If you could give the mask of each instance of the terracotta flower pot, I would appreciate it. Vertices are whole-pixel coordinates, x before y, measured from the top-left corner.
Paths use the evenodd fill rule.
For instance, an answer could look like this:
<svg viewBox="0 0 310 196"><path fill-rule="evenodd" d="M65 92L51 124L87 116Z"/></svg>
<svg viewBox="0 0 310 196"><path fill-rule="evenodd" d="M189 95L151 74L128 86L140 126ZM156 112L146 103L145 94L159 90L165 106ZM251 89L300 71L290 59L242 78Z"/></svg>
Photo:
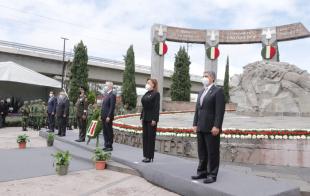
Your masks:
<svg viewBox="0 0 310 196"><path fill-rule="evenodd" d="M26 147L26 142L17 143L19 144L19 149L25 149Z"/></svg>
<svg viewBox="0 0 310 196"><path fill-rule="evenodd" d="M68 169L69 165L57 165L56 168L56 173L59 175L66 175L68 173Z"/></svg>
<svg viewBox="0 0 310 196"><path fill-rule="evenodd" d="M97 171L98 170L104 170L106 166L106 162L104 161L96 161L95 166Z"/></svg>

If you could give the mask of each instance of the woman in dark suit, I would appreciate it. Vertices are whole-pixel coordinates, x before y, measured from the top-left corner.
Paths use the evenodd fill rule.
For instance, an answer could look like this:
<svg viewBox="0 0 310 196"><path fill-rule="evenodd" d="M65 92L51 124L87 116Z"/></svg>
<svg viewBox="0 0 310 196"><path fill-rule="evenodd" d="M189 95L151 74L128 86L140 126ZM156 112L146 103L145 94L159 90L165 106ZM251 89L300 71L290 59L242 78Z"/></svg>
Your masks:
<svg viewBox="0 0 310 196"><path fill-rule="evenodd" d="M140 118L142 123L143 129L143 154L144 158L142 161L146 163L153 161L154 156L155 144L156 134L157 124L159 119L160 101L160 94L158 91L158 84L156 79L148 79L145 87L147 91L141 100L143 108L142 109L141 116Z"/></svg>

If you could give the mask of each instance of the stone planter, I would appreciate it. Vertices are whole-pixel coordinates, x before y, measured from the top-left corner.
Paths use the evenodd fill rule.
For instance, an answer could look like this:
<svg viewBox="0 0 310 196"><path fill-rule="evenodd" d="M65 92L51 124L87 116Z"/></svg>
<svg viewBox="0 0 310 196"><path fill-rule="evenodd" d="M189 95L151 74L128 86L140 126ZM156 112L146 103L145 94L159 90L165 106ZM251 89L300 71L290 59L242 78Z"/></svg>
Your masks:
<svg viewBox="0 0 310 196"><path fill-rule="evenodd" d="M269 165L289 166L298 167L306 167L310 168L310 140L285 140L253 139L232 139L221 138L221 143L220 152L221 160L233 162ZM195 138L165 136L156 136L155 151L166 154L178 156L182 156L194 158L198 158L197 151L197 139ZM120 131L114 128L114 138L115 142L132 146L142 148L142 134L131 133Z"/></svg>
<svg viewBox="0 0 310 196"><path fill-rule="evenodd" d="M47 140L47 146L49 147L53 146L54 140Z"/></svg>
<svg viewBox="0 0 310 196"><path fill-rule="evenodd" d="M61 176L63 175L67 175L68 171L69 165L56 165L56 173Z"/></svg>

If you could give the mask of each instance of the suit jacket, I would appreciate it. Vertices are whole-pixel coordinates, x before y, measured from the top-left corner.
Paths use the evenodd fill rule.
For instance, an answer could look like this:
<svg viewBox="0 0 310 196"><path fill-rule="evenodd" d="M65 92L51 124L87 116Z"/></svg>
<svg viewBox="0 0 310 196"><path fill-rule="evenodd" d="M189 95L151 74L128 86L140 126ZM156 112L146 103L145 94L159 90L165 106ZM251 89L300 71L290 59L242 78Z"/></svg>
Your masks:
<svg viewBox="0 0 310 196"><path fill-rule="evenodd" d="M212 128L215 127L220 128L220 132L222 130L222 126L225 110L225 105L224 94L222 89L214 85L209 89L209 90L204 99L202 103L202 105L200 105L200 98L202 95L204 91L204 89L200 91L197 100L194 118L193 126L197 126L197 131L200 132L211 132Z"/></svg>
<svg viewBox="0 0 310 196"><path fill-rule="evenodd" d="M160 101L160 93L155 91L149 91L145 93L145 94L141 99L142 106L143 106L141 114L140 119L146 121L154 121L158 122L159 120Z"/></svg>
<svg viewBox="0 0 310 196"><path fill-rule="evenodd" d="M66 115L67 118L69 114L69 104L70 106L69 99L66 97L58 97L56 109L56 116L59 117L63 117L61 116Z"/></svg>
<svg viewBox="0 0 310 196"><path fill-rule="evenodd" d="M102 104L101 113L101 117L104 121L108 116L112 121L114 118L114 113L116 101L116 95L115 95L112 90L110 93L106 93L103 100Z"/></svg>
<svg viewBox="0 0 310 196"><path fill-rule="evenodd" d="M47 111L49 114L54 113L54 114L56 113L57 99L57 98L53 96L54 97L50 97L48 101L48 106Z"/></svg>

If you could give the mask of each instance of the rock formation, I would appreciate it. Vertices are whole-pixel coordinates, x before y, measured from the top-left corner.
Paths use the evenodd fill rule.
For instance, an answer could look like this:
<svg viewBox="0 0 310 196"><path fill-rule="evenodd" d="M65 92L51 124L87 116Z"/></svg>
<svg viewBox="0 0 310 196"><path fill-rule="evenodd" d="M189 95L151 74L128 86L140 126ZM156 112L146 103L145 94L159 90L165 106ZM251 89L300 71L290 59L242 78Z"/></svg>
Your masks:
<svg viewBox="0 0 310 196"><path fill-rule="evenodd" d="M245 66L243 74L233 76L230 83L231 85L230 93L232 102L237 104L237 111L242 112L250 113L273 114L310 114L310 74L305 70L301 70L296 66L291 64L280 62L270 62L261 61L252 63Z"/></svg>

